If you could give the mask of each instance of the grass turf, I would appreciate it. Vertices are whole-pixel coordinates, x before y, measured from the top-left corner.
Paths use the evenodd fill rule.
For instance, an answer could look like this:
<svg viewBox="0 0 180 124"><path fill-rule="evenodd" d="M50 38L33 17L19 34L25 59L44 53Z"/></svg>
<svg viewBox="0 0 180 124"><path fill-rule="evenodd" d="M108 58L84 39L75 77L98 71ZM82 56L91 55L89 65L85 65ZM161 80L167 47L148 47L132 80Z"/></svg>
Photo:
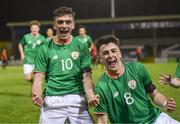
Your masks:
<svg viewBox="0 0 180 124"><path fill-rule="evenodd" d="M7 69L1 69L0 67L0 123L37 123L39 118L39 108L33 105L31 100L30 93L30 83L25 81L23 78L23 74L22 67L18 66L19 67L12 66L10 67L5 68ZM166 74L174 74L177 63L168 63L166 64L145 64L145 65L149 72L151 76L153 81L157 87L158 90L168 97L173 97L177 104L177 107L175 111L171 113L167 113L171 116L177 120L180 121L180 97L178 96L180 93L180 89L176 89L172 88L169 86L160 86L158 82L158 78L161 72L165 73ZM96 67L94 65L93 70L93 76L94 82L96 82L102 72L101 66L100 65ZM92 109L90 109L90 113L92 114ZM167 111L163 109L162 109L162 111ZM94 115L93 118L95 118Z"/></svg>

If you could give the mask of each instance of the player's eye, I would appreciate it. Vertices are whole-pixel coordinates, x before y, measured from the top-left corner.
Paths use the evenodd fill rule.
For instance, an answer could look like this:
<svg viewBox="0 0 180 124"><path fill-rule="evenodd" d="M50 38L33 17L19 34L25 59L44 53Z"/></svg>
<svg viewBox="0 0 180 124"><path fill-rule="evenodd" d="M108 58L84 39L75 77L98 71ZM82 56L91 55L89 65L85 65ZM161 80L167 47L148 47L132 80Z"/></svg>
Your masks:
<svg viewBox="0 0 180 124"><path fill-rule="evenodd" d="M60 25L64 23L64 21L63 20L59 20L56 22Z"/></svg>
<svg viewBox="0 0 180 124"><path fill-rule="evenodd" d="M72 22L72 20L68 20L64 22L66 22L66 24L71 24Z"/></svg>
<svg viewBox="0 0 180 124"><path fill-rule="evenodd" d="M104 55L108 55L110 53L108 51L104 51L103 54Z"/></svg>
<svg viewBox="0 0 180 124"><path fill-rule="evenodd" d="M58 20L57 23L60 25L64 24L62 23L71 24L72 22L72 20L64 20L66 21L62 20Z"/></svg>

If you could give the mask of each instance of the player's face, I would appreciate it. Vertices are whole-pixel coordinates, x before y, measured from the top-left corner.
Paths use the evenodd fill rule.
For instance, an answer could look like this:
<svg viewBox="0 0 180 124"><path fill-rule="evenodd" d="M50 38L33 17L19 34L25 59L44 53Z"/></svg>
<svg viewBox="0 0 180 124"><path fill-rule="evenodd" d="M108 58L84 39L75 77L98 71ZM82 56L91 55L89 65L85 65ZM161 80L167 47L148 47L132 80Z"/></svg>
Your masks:
<svg viewBox="0 0 180 124"><path fill-rule="evenodd" d="M72 30L73 30L75 25L74 26L74 21L72 15L65 15L63 16L55 17L54 28L56 31L56 35L59 36L60 39L67 40L68 38L71 34Z"/></svg>
<svg viewBox="0 0 180 124"><path fill-rule="evenodd" d="M86 30L84 28L80 28L79 30L79 34L80 36L84 36L86 34Z"/></svg>
<svg viewBox="0 0 180 124"><path fill-rule="evenodd" d="M36 25L32 25L30 28L32 35L37 36L35 35L39 34L39 32L40 28Z"/></svg>
<svg viewBox="0 0 180 124"><path fill-rule="evenodd" d="M99 51L100 53L100 58L102 63L106 66L107 70L112 71L118 71L119 68L121 63L121 55L120 50L117 45L113 43L111 43L107 44L105 46L105 44L101 46Z"/></svg>
<svg viewBox="0 0 180 124"><path fill-rule="evenodd" d="M53 30L49 28L46 33L48 37L49 37L53 36Z"/></svg>

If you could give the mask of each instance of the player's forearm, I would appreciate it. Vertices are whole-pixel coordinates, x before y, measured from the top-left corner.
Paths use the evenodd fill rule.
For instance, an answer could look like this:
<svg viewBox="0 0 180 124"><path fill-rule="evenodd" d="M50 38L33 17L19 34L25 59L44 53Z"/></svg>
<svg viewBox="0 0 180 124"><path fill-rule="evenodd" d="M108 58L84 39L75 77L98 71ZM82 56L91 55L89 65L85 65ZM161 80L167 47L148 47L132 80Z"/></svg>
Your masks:
<svg viewBox="0 0 180 124"><path fill-rule="evenodd" d="M164 95L160 93L156 90L153 90L155 91L151 94L153 98L154 103L158 106L163 107L165 107L167 103L167 99Z"/></svg>
<svg viewBox="0 0 180 124"><path fill-rule="evenodd" d="M24 55L24 52L22 44L19 44L18 46L21 57L22 56Z"/></svg>
<svg viewBox="0 0 180 124"><path fill-rule="evenodd" d="M32 95L36 95L40 97L42 96L42 85L44 76L45 75L41 73L37 73L36 72L35 77L32 87Z"/></svg>
<svg viewBox="0 0 180 124"><path fill-rule="evenodd" d="M170 81L170 85L176 88L180 87L180 79L178 78L174 78Z"/></svg>
<svg viewBox="0 0 180 124"><path fill-rule="evenodd" d="M85 73L83 75L83 84L85 92L88 98L90 98L94 97L93 83L91 75L91 73L89 72Z"/></svg>
<svg viewBox="0 0 180 124"><path fill-rule="evenodd" d="M97 124L107 124L107 114L102 114L104 115L98 115L97 120Z"/></svg>

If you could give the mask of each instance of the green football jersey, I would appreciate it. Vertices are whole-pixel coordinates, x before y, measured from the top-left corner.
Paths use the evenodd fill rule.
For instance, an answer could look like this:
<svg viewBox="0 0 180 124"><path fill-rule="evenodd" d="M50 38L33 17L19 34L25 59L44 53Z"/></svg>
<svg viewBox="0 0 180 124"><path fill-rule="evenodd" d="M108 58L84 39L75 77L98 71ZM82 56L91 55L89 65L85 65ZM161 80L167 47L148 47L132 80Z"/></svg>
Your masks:
<svg viewBox="0 0 180 124"><path fill-rule="evenodd" d="M76 36L76 39L80 42L81 42L87 46L89 49L92 42L92 38L88 35L84 36L86 37Z"/></svg>
<svg viewBox="0 0 180 124"><path fill-rule="evenodd" d="M128 63L124 64L125 69L124 73L120 76L116 78L112 78L105 73L102 76L95 86L95 93L100 95L100 104L96 107L95 108L95 113L107 113L110 121L112 123L152 123L159 116L160 112L160 110L152 105L144 86L145 86L150 83L151 83L151 79L149 75L144 66L140 63L139 63L133 62L135 63Z"/></svg>
<svg viewBox="0 0 180 124"><path fill-rule="evenodd" d="M175 77L176 76L178 78L180 78L180 63L179 63L176 69Z"/></svg>
<svg viewBox="0 0 180 124"><path fill-rule="evenodd" d="M87 67L90 68L91 64L91 61L89 52L87 47L81 43L77 42L74 37L70 44L64 45L56 45L52 38L52 40L42 46L39 50L35 60L35 67L34 72L44 72L45 74L45 95L48 96L52 96L70 94L75 94L84 93L83 82L82 83L83 76L81 72L81 70Z"/></svg>
<svg viewBox="0 0 180 124"><path fill-rule="evenodd" d="M36 55L39 48L45 41L45 37L43 35L39 34L39 35L34 37L31 33L24 35L20 42L23 46L24 48L24 53L25 57L24 60L24 64L34 64L35 55Z"/></svg>

